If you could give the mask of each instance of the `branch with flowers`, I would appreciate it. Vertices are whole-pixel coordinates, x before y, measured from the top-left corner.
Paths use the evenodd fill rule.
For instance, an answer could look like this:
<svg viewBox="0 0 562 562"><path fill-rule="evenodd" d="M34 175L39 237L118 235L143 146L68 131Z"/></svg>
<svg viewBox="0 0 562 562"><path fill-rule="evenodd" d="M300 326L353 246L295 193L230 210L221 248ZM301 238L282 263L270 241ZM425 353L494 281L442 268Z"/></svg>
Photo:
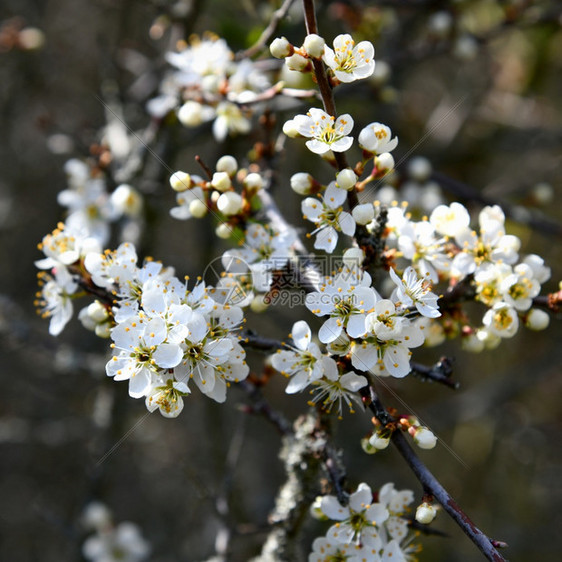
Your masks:
<svg viewBox="0 0 562 562"><path fill-rule="evenodd" d="M411 560L422 547L414 542L417 528L428 529L441 505L489 560L505 560L497 549L503 545L478 529L413 451L406 434L419 449L435 448L437 437L414 416L383 405L375 389L388 376L402 383L410 375L457 389L451 360L442 356L430 367L411 359L418 348L438 346L447 339L458 338L466 351L479 352L507 344L521 328L545 330L560 301L560 292L539 294L552 273L539 254L520 255L521 240L507 231L504 212L498 204L483 206L475 222L465 204L438 202L418 221L407 202L390 204L380 197L379 181L394 173L398 139L386 124L373 120L358 131L352 114L338 114L334 94L343 85L364 81L373 75L376 65L374 44L342 33L329 45L320 34L313 0L302 0L306 34L300 47L279 36L269 44L274 60L253 58L289 11L292 1L285 1L255 45L235 56L225 41L210 33L165 55L170 68L157 95L147 102L147 111L159 128L179 125L197 131L208 124L217 143L269 131L242 156L224 153L212 166L201 154L196 159L204 175L171 168L168 180L177 202L169 211L174 220L213 220L216 237L229 247L206 270L217 275L191 281L155 259L140 259L136 248L146 203L137 188L115 181L123 171L75 159L66 164L69 187L59 195L59 203L67 208L67 218L40 243L38 308L55 337L70 323L77 299L87 299L77 316L85 328L111 341L106 374L115 381L127 383L130 397L144 400L146 410L177 418L191 399L194 388L218 404L228 402L238 386L245 396L244 413L261 415L283 436L281 455L287 479L279 489L258 560L356 561ZM365 454L381 453L392 443L419 480L422 496L387 483L348 485L347 471L333 436L333 425L344 424L347 410L373 414L367 437L357 439ZM280 210L272 190L272 155L290 153L296 143L284 139L304 139L310 169L291 175L290 189L303 198L300 208L313 252ZM272 378L287 377L286 393L298 400L305 389L312 394L307 413L293 420L271 406L264 392ZM254 313L275 313L276 303L294 308L291 334L284 342L254 330ZM269 116L282 114L320 96L323 107L312 107L285 120L277 141L268 138L275 125ZM325 534L303 548L301 539L307 518L333 521ZM286 88L280 66L312 80L317 88ZM90 552L107 548L101 539L87 539L83 555L96 559ZM130 542L137 545L137 561L149 551L135 528ZM425 180L431 176L431 168L419 160L412 175ZM116 249L107 249L114 225L119 225L121 242ZM312 172L317 159L323 159L326 170ZM222 544L216 555L225 560L228 545ZM407 515L414 501L418 503L413 520Z"/></svg>

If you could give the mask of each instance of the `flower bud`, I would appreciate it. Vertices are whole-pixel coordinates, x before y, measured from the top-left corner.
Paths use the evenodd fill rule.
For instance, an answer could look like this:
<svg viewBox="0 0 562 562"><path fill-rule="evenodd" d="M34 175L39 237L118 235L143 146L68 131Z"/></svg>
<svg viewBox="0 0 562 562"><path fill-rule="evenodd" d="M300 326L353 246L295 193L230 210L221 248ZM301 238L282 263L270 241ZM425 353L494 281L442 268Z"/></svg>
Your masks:
<svg viewBox="0 0 562 562"><path fill-rule="evenodd" d="M374 433L369 440L369 444L377 450L377 451L386 449L390 442L390 435L386 437L378 433Z"/></svg>
<svg viewBox="0 0 562 562"><path fill-rule="evenodd" d="M270 51L273 57L280 59L292 55L294 48L292 44L284 37L280 37L273 40L270 46Z"/></svg>
<svg viewBox="0 0 562 562"><path fill-rule="evenodd" d="M195 199L189 203L189 211L194 218L202 218L207 214L208 210L207 206L204 201L199 199Z"/></svg>
<svg viewBox="0 0 562 562"><path fill-rule="evenodd" d="M553 186L545 182L539 182L532 188L531 193L536 202L540 205L547 205L553 202L554 196L554 191Z"/></svg>
<svg viewBox="0 0 562 562"><path fill-rule="evenodd" d="M361 439L360 443L362 448L365 453L370 455L375 453L378 452L378 449L372 445L371 445L369 437L365 437Z"/></svg>
<svg viewBox="0 0 562 562"><path fill-rule="evenodd" d="M88 312L88 306L79 311L78 318L84 328L91 331L94 331L97 325L96 321L92 319Z"/></svg>
<svg viewBox="0 0 562 562"><path fill-rule="evenodd" d="M428 502L424 502L418 506L416 510L415 519L418 523L426 525L431 523L435 518L437 514L437 508Z"/></svg>
<svg viewBox="0 0 562 562"><path fill-rule="evenodd" d="M220 212L227 216L230 216L238 214L242 208L243 203L243 199L240 194L230 191L222 194L219 198L217 202L217 207Z"/></svg>
<svg viewBox="0 0 562 562"><path fill-rule="evenodd" d="M446 38L449 34L453 23L453 19L452 15L448 12L444 11L440 11L435 13L429 18L428 25L429 30L431 34L440 39Z"/></svg>
<svg viewBox="0 0 562 562"><path fill-rule="evenodd" d="M411 159L408 164L407 170L410 177L414 180L420 182L424 182L428 179L432 172L432 167L431 163L427 158L419 156Z"/></svg>
<svg viewBox="0 0 562 562"><path fill-rule="evenodd" d="M475 353L479 353L483 351L485 346L484 341L478 338L476 334L474 333L464 337L461 339L462 348L467 351Z"/></svg>
<svg viewBox="0 0 562 562"><path fill-rule="evenodd" d="M219 92L221 85L222 79L215 74L209 74L202 77L201 80L201 86L202 90L208 93L214 94ZM203 106L202 117L203 120L207 120L210 116L209 107L207 106Z"/></svg>
<svg viewBox="0 0 562 562"><path fill-rule="evenodd" d="M354 171L349 168L345 168L345 169L336 174L336 186L342 189L348 190L352 190L354 188L357 181L357 177Z"/></svg>
<svg viewBox="0 0 562 562"><path fill-rule="evenodd" d="M291 138L297 138L301 136L297 128L295 121L291 119L284 123L283 128L283 133L287 136Z"/></svg>
<svg viewBox="0 0 562 562"><path fill-rule="evenodd" d="M262 313L267 310L269 306L263 294L257 294L253 299L250 304L250 308L253 312L258 313Z"/></svg>
<svg viewBox="0 0 562 562"><path fill-rule="evenodd" d="M216 227L215 232L218 238L224 239L228 239L233 234L233 230L231 226L229 224L225 223L221 223Z"/></svg>
<svg viewBox="0 0 562 562"><path fill-rule="evenodd" d="M24 50L28 51L35 50L42 48L45 42L45 36L44 32L37 28L33 27L26 27L19 32L18 37L18 43L20 47Z"/></svg>
<svg viewBox="0 0 562 562"><path fill-rule="evenodd" d="M394 170L395 162L393 157L390 153L386 152L375 157L374 162L377 169L379 173L391 171L393 168Z"/></svg>
<svg viewBox="0 0 562 562"><path fill-rule="evenodd" d="M549 314L541 309L531 308L528 313L525 320L525 326L532 330L538 331L546 329L548 327L550 320Z"/></svg>
<svg viewBox="0 0 562 562"><path fill-rule="evenodd" d="M497 335L486 329L482 328L477 331L476 336L484 345L485 349L490 350L497 348L501 342L501 337Z"/></svg>
<svg viewBox="0 0 562 562"><path fill-rule="evenodd" d="M171 176L169 181L172 188L177 192L182 192L187 190L192 187L192 183L191 178L189 174L181 171L177 171Z"/></svg>
<svg viewBox="0 0 562 562"><path fill-rule="evenodd" d="M250 173L245 177L243 182L246 188L252 192L256 192L261 189L264 185L264 180L262 176L258 173Z"/></svg>
<svg viewBox="0 0 562 562"><path fill-rule="evenodd" d="M417 446L423 449L431 449L435 447L437 442L437 439L433 433L428 429L420 426L421 427L415 428L413 435L413 439Z"/></svg>
<svg viewBox="0 0 562 562"><path fill-rule="evenodd" d="M133 217L138 216L142 208L142 196L132 187L130 185L122 184L116 188L110 197L111 202L115 209L123 215L125 215Z"/></svg>
<svg viewBox="0 0 562 562"><path fill-rule="evenodd" d="M325 41L323 38L316 34L311 34L306 37L303 45L304 49L309 56L313 58L321 58L324 53Z"/></svg>
<svg viewBox="0 0 562 562"><path fill-rule="evenodd" d="M109 315L107 309L101 302L96 300L87 307L87 313L90 318L96 323L101 323L108 319Z"/></svg>
<svg viewBox="0 0 562 562"><path fill-rule="evenodd" d="M101 338L109 338L111 333L111 328L112 328L109 322L107 322L100 324L96 325L94 331L96 335L97 336Z"/></svg>
<svg viewBox="0 0 562 562"><path fill-rule="evenodd" d="M356 223L361 225L365 225L371 222L374 218L374 208L372 204L369 203L356 206L352 211L352 216Z"/></svg>
<svg viewBox="0 0 562 562"><path fill-rule="evenodd" d="M216 166L216 172L223 172L227 173L232 178L236 173L238 169L238 165L237 161L233 156L229 155L224 155L217 161Z"/></svg>
<svg viewBox="0 0 562 562"><path fill-rule="evenodd" d="M193 101L187 101L179 108L178 113L178 119L184 126L189 127L195 127L199 125L203 122L203 108L201 104L197 102Z"/></svg>
<svg viewBox="0 0 562 562"><path fill-rule="evenodd" d="M321 508L322 500L323 496L317 496L310 506L310 513L312 517L318 520L323 521L329 520L328 518L324 513Z"/></svg>
<svg viewBox="0 0 562 562"><path fill-rule="evenodd" d="M296 53L284 59L287 66L290 70L301 72L306 71L310 64L308 59Z"/></svg>
<svg viewBox="0 0 562 562"><path fill-rule="evenodd" d="M307 173L301 172L293 175L290 180L290 184L293 191L300 195L309 195L312 189L314 181L313 177Z"/></svg>
<svg viewBox="0 0 562 562"><path fill-rule="evenodd" d="M228 173L224 172L214 172L211 182L212 187L216 189L217 191L224 192L230 189L232 185L230 178Z"/></svg>

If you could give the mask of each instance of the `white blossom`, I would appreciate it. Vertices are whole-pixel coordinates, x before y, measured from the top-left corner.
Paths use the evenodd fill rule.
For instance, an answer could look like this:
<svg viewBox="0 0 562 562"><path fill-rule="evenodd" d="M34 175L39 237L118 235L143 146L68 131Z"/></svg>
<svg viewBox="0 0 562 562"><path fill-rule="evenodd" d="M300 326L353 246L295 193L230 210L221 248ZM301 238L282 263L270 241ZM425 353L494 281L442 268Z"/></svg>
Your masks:
<svg viewBox="0 0 562 562"><path fill-rule="evenodd" d="M374 121L362 129L359 135L358 140L359 145L364 149L372 153L380 154L385 153L389 153L397 147L398 143L398 138L396 137L392 138L392 134L390 128L383 124Z"/></svg>
<svg viewBox="0 0 562 562"><path fill-rule="evenodd" d="M313 139L306 142L306 146L313 152L317 154L324 154L330 150L337 152L343 152L349 149L353 142L353 138L348 136L352 129L354 123L352 117L347 114L341 115L337 119L319 108L311 108L306 115L297 115L292 121L295 129L300 135Z"/></svg>
<svg viewBox="0 0 562 562"><path fill-rule="evenodd" d="M351 36L347 34L342 34L335 38L333 44L333 49L326 45L324 49L324 53L323 60L332 71L337 79L341 82L347 83L366 78L372 75L375 67L374 52L374 47L369 41L362 41L356 45Z"/></svg>
<svg viewBox="0 0 562 562"><path fill-rule="evenodd" d="M356 224L351 214L343 210L343 205L347 198L347 191L336 187L335 182L331 182L328 186L321 200L309 197L302 201L301 207L303 214L303 218L315 223L318 227L311 233L316 236L314 247L317 249L321 249L331 254L337 245L338 237L338 230L349 236L353 236L355 232Z"/></svg>

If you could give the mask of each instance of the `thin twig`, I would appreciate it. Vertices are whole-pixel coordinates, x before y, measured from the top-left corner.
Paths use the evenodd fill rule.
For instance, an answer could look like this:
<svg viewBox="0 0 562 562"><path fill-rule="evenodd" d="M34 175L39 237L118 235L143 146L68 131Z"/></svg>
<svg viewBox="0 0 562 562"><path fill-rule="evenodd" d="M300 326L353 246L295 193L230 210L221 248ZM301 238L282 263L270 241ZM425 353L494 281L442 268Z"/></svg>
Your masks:
<svg viewBox="0 0 562 562"><path fill-rule="evenodd" d="M256 42L249 48L236 54L236 60L240 60L251 57L259 53L265 46L275 33L278 26L282 19L284 19L294 0L285 0L281 7L272 14L271 19L268 25L264 30Z"/></svg>

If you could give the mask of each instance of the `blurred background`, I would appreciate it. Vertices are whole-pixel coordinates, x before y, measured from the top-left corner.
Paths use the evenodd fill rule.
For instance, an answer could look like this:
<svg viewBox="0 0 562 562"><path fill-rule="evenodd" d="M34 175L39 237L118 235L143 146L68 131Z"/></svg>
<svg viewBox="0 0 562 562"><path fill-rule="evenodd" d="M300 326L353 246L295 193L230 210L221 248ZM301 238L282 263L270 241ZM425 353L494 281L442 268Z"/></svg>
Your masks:
<svg viewBox="0 0 562 562"><path fill-rule="evenodd" d="M0 331L2 355L0 406L0 559L13 562L79 560L85 534L78 521L87 502L100 499L112 510L116 521L135 521L152 547L152 561L196 561L211 558L220 522L214 500L227 485L233 534L231 560L244 562L259 551L274 496L285 475L277 454L281 439L272 426L240 411L247 397L234 387L224 407L194 392L180 417L172 421L147 413L143 403L128 398L126 386L106 379L107 343L86 332L75 319L58 339L48 336L48 324L35 316L37 243L64 217L55 196L66 187L63 165L71 157L86 158L107 121L100 98L119 101L125 121L137 132L148 126L144 103L156 94L166 67L163 56L179 38L210 30L225 38L234 52L252 45L269 21L278 2L94 0L3 0L0 6L0 264ZM375 43L377 70L372 80L337 89L338 111L352 113L359 125L381 120L401 139L395 152L399 175L413 156L426 156L434 166L435 176L409 194L429 193L436 201L460 200L476 213L484 202L500 202L510 211L507 231L522 238L522 253L539 253L553 270L542 292L556 291L562 275L562 56L561 8L557 2L404 0L319 2L319 32L329 40L344 31ZM397 397L384 389L384 403L416 414L441 438L439 447L419 455L481 529L510 546L505 555L511 562L560 560L560 444L561 322L554 317L544 333L524 330L492 352L470 355L455 340L439 348L421 350L414 358L429 365L445 354L454 358L454 379L462 385L458 391L410 378L387 382ZM142 252L175 267L178 273L196 276L225 248L214 237L210 221L175 222L168 214L175 198L167 183L169 172L149 157L134 186L145 194L149 219ZM369 457L360 450L359 439L369 428L368 415L345 415L335 434L336 444L343 447L350 487L366 480L375 490L390 480L422 497L418 483L395 451ZM175 131L173 138L157 138L154 144L172 143L168 166L196 173L195 153L211 164L227 152L243 160L255 139L242 137L216 145L207 126L195 131ZM295 141L278 157L275 193L287 218L302 229L299 197L289 190L288 177L305 169L328 179L331 171ZM422 537L421 561L450 562L480 561L481 555L443 512L433 524L449 537ZM284 338L300 312L276 306L262 315L250 314L253 327L269 337ZM273 405L292 419L306 410L306 396L285 396L283 380L273 379L264 392ZM305 34L298 1L278 30L299 45ZM303 531L305 546L326 529L313 521ZM409 187L400 179L384 193L391 198ZM309 108L305 105L288 108L283 119ZM226 457L239 446L239 460L233 466ZM258 370L262 358L257 354L248 360Z"/></svg>

